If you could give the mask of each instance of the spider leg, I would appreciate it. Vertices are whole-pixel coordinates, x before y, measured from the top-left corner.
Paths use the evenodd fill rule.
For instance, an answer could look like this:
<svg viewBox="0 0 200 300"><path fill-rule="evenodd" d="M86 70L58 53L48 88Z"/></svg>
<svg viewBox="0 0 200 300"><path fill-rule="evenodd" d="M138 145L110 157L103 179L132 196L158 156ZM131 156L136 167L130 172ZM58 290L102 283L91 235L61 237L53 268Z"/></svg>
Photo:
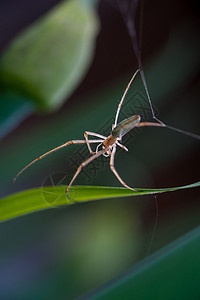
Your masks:
<svg viewBox="0 0 200 300"><path fill-rule="evenodd" d="M99 149L98 151L99 147L103 144L101 143L97 145L95 153L98 153Z"/></svg>
<svg viewBox="0 0 200 300"><path fill-rule="evenodd" d="M100 134L87 131L85 131L84 134L85 139L87 144L87 146L89 150L90 154L95 154L97 151L96 152L92 151L92 150L89 143L88 138L89 134L91 136L97 137L102 139L106 139L106 137ZM98 141L101 142L102 142L102 140Z"/></svg>
<svg viewBox="0 0 200 300"><path fill-rule="evenodd" d="M136 191L136 190L128 186L121 178L116 170L114 166L114 158L116 151L116 145L114 145L113 148L111 155L110 162L110 167L111 171L112 171L119 181L123 186L131 190Z"/></svg>
<svg viewBox="0 0 200 300"><path fill-rule="evenodd" d="M128 148L117 141L116 140L116 144L126 151L128 151Z"/></svg>
<svg viewBox="0 0 200 300"><path fill-rule="evenodd" d="M105 152L107 153L103 153L104 157L109 157L111 154L111 148L110 148Z"/></svg>
<svg viewBox="0 0 200 300"><path fill-rule="evenodd" d="M144 126L151 127L165 127L167 126L163 123L159 123L149 122L141 122L137 124L136 123L135 127L146 127Z"/></svg>
<svg viewBox="0 0 200 300"><path fill-rule="evenodd" d="M180 133L186 135L190 136L196 139L199 139L200 141L200 136L186 131L184 130L179 129L171 126L169 126L163 123L159 123L147 122L141 122L137 124L136 127L142 127L146 126L148 127L152 126L157 127L162 127L167 128Z"/></svg>
<svg viewBox="0 0 200 300"><path fill-rule="evenodd" d="M116 127L117 123L120 110L126 95L129 89L132 82L137 74L140 70L141 69L137 69L136 71L129 82L126 88L122 97L118 106L115 118L114 127Z"/></svg>
<svg viewBox="0 0 200 300"><path fill-rule="evenodd" d="M145 122L141 122L137 124L136 123L135 127L146 127L144 126L151 127L166 127L166 126L163 122L161 125L161 123ZM117 141L116 140L116 144L122 148L123 149L127 151L129 150L123 145Z"/></svg>
<svg viewBox="0 0 200 300"><path fill-rule="evenodd" d="M57 147L52 149L38 157L27 165L20 171L17 174L14 178L14 182L20 174L33 164L39 160L44 158L46 156L56 151L68 146L68 145L75 144L82 144L87 142L84 140L73 140L69 141ZM97 143L101 141L99 140L90 140L92 141L88 141L88 143Z"/></svg>
<svg viewBox="0 0 200 300"><path fill-rule="evenodd" d="M81 172L82 168L89 164L91 162L98 157L103 154L107 151L108 151L108 149L104 149L98 152L82 163L81 163L73 177L68 186L65 192L68 198L69 198L68 193L68 191L70 187L80 172Z"/></svg>

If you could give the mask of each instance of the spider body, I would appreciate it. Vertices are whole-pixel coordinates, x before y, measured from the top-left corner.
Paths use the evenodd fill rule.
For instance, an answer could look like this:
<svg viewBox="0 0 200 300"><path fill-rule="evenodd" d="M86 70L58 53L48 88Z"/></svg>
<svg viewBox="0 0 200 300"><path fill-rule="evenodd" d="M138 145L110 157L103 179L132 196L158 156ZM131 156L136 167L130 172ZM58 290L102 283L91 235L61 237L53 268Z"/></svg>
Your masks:
<svg viewBox="0 0 200 300"><path fill-rule="evenodd" d="M106 140L103 141L102 144L103 149L106 149L112 146L114 145L112 144L115 144L117 140L117 138L112 135L114 134L109 135L106 139Z"/></svg>
<svg viewBox="0 0 200 300"><path fill-rule="evenodd" d="M110 135L102 142L102 145L103 149L108 149L106 156L105 153L103 155L107 157L108 156L111 154L110 149L112 149L112 147L117 141L121 140L124 135L132 129L140 122L141 118L139 115L134 115L122 121L114 127L114 125L112 126L113 128ZM118 143L116 144L118 145L125 150L128 151L128 149L124 146ZM97 148L98 151L98 147L101 145L98 145Z"/></svg>

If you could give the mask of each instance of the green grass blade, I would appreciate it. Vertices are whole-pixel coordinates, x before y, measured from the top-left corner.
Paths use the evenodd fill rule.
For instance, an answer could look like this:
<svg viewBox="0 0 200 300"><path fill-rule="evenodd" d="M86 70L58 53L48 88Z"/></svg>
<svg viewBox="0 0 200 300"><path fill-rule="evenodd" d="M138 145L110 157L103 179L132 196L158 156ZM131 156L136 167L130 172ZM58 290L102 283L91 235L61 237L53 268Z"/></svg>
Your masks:
<svg viewBox="0 0 200 300"><path fill-rule="evenodd" d="M140 263L127 273L122 276L111 283L82 299L104 300L131 299L144 299L142 300L153 299L157 300L160 299L164 300L173 299L198 299L200 294L200 286L199 282L200 274L200 261L199 257L200 249L200 226L177 240L159 251L147 259Z"/></svg>
<svg viewBox="0 0 200 300"><path fill-rule="evenodd" d="M46 187L38 188L22 191L0 199L0 221L4 221L30 213L55 207L93 200L108 199L118 197L122 197L142 195L147 195L160 193L179 190L182 189L198 187L200 186L200 182L199 182L188 185L179 187L158 189L137 189L137 191L133 191L125 188L105 187L91 186L74 186L70 188L69 193L69 200L66 196L65 191L66 187L62 186Z"/></svg>

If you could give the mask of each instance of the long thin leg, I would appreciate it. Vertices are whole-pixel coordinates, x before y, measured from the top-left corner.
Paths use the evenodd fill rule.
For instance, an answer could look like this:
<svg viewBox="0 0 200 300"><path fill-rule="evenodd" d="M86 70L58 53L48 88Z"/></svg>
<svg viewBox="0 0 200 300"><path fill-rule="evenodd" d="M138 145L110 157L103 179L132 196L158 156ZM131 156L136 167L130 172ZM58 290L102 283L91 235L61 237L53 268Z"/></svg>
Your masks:
<svg viewBox="0 0 200 300"><path fill-rule="evenodd" d="M128 151L128 148L117 141L116 140L116 144L126 151Z"/></svg>
<svg viewBox="0 0 200 300"><path fill-rule="evenodd" d="M90 154L94 154L97 152L92 151L92 150L88 141L88 137L89 135L91 136L98 137L102 139L106 139L106 137L100 134L95 133L87 131L85 131L84 134L85 139L87 144L87 146L89 150Z"/></svg>
<svg viewBox="0 0 200 300"><path fill-rule="evenodd" d="M122 97L118 106L115 118L114 127L117 125L118 118L121 107L123 103L125 97L129 89L132 82L137 74L140 70L138 68L136 71L129 82L126 88Z"/></svg>
<svg viewBox="0 0 200 300"><path fill-rule="evenodd" d="M186 135L190 136L196 139L199 139L200 141L200 136L183 130L170 126L167 125L162 123L145 122L141 122L139 123L138 124L134 126L137 127L146 127L144 126L151 127L149 126L158 127L162 127L167 128L180 133Z"/></svg>
<svg viewBox="0 0 200 300"><path fill-rule="evenodd" d="M144 126L149 127L164 127L166 126L162 123L147 122L141 122L137 124L133 127L146 127Z"/></svg>
<svg viewBox="0 0 200 300"><path fill-rule="evenodd" d="M66 190L66 194L68 198L68 191L70 187L78 175L81 171L83 167L84 167L98 157L103 154L107 151L108 151L108 149L104 149L98 152L82 163L81 163L73 177L68 186Z"/></svg>
<svg viewBox="0 0 200 300"><path fill-rule="evenodd" d="M128 186L121 178L117 172L114 166L114 158L116 151L116 145L114 145L113 148L111 155L110 162L110 168L111 170L123 186L131 190L136 191L136 190Z"/></svg>
<svg viewBox="0 0 200 300"><path fill-rule="evenodd" d="M18 173L14 178L14 182L20 174L33 164L39 160L44 158L46 156L56 151L68 146L68 145L75 144L82 144L87 142L84 140L72 140L70 141L69 141L49 151L36 158L36 159L31 162L26 166L19 172ZM93 140L89 141L88 139L88 143L98 143L102 141L104 140Z"/></svg>

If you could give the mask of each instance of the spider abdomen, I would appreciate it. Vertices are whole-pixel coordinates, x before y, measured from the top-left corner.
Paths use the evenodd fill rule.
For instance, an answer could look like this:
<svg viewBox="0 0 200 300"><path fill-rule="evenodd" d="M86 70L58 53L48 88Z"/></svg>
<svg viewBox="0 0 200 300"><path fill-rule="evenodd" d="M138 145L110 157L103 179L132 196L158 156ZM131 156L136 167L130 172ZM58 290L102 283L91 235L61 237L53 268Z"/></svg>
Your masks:
<svg viewBox="0 0 200 300"><path fill-rule="evenodd" d="M133 128L139 123L141 119L140 115L134 115L122 121L118 124L117 125L112 131L112 136L117 139L121 139L122 135L123 136L129 131Z"/></svg>

